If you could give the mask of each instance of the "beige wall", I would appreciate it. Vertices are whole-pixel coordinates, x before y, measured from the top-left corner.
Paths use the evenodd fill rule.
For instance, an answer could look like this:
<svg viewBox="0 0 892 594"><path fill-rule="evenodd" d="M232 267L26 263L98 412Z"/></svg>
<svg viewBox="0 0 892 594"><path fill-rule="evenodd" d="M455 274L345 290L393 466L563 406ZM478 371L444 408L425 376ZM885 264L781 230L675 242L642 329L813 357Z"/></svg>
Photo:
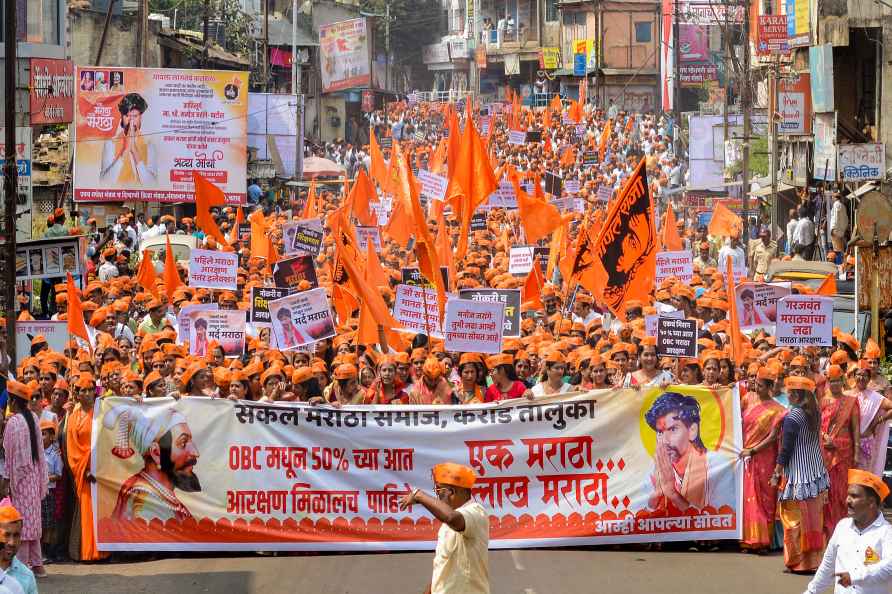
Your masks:
<svg viewBox="0 0 892 594"><path fill-rule="evenodd" d="M604 58L603 63L604 68L634 69L643 68L657 68L659 55L656 50L659 39L659 32L656 12L637 9L633 11L604 11L603 16L603 26L604 46L602 54ZM635 24L640 22L651 22L651 34L649 42L635 42Z"/></svg>
<svg viewBox="0 0 892 594"><path fill-rule="evenodd" d="M83 66L94 65L105 20L105 14L89 11L71 10L69 14L71 48L71 57L75 64ZM125 16L113 16L110 21L100 66L137 66L137 46L136 42L137 20L135 14ZM161 67L161 51L156 32L160 24L149 21L149 38L147 44L147 60L146 67Z"/></svg>

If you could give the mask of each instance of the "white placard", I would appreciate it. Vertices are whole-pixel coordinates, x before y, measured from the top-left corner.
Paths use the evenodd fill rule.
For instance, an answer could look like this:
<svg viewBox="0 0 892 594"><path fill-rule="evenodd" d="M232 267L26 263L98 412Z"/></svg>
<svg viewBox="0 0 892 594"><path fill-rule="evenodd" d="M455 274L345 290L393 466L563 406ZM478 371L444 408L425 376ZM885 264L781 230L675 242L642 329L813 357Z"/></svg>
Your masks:
<svg viewBox="0 0 892 594"><path fill-rule="evenodd" d="M488 209L494 208L517 209L517 198L515 189L512 183L506 180L502 180L499 184L497 190L490 195L484 207Z"/></svg>
<svg viewBox="0 0 892 594"><path fill-rule="evenodd" d="M381 242L380 231L378 227L358 226L354 226L358 246L362 253L367 253L368 243L370 240L374 246L376 251L380 253L382 249Z"/></svg>
<svg viewBox="0 0 892 594"><path fill-rule="evenodd" d="M50 349L59 353L64 353L66 345L69 340L69 335L67 327L67 321L16 321L15 327L16 343L16 365L20 365L22 360L30 356L31 341L33 337L40 335L45 338Z"/></svg>
<svg viewBox="0 0 892 594"><path fill-rule="evenodd" d="M684 319L684 312L681 310L676 310L657 314L649 315L645 316L645 332L647 336L652 336L656 337L657 331L658 319L661 317L675 319Z"/></svg>
<svg viewBox="0 0 892 594"><path fill-rule="evenodd" d="M808 295L790 295L777 300L776 343L778 347L832 346L833 309L833 298L828 296Z"/></svg>
<svg viewBox="0 0 892 594"><path fill-rule="evenodd" d="M190 339L191 327L193 316L196 312L209 311L214 311L219 309L219 305L216 303L197 304L187 305L181 308L177 316L177 324L178 342L182 343Z"/></svg>
<svg viewBox="0 0 892 594"><path fill-rule="evenodd" d="M510 130L508 133L508 144L515 145L526 145L526 131L520 130Z"/></svg>
<svg viewBox="0 0 892 594"><path fill-rule="evenodd" d="M421 185L421 195L425 196L431 199L436 200L443 201L448 185L448 179L444 176L439 175L420 168L416 177Z"/></svg>
<svg viewBox="0 0 892 594"><path fill-rule="evenodd" d="M670 277L674 277L685 283L689 283L693 278L693 254L688 250L682 250L680 251L670 251L658 252L656 255L656 264L655 281L658 286L664 280Z"/></svg>
<svg viewBox="0 0 892 594"><path fill-rule="evenodd" d="M531 246L524 246L520 247L512 247L510 251L509 269L509 273L515 275L525 275L529 273L533 265L533 260L534 248Z"/></svg>
<svg viewBox="0 0 892 594"><path fill-rule="evenodd" d="M444 323L445 347L446 351L461 352L471 352L491 354L500 353L502 348L504 312L504 304L497 302L477 301L461 299L449 299L446 306L446 318Z"/></svg>
<svg viewBox="0 0 892 594"><path fill-rule="evenodd" d="M189 286L194 287L237 290L238 254L213 250L192 249L190 253L189 270Z"/></svg>
<svg viewBox="0 0 892 594"><path fill-rule="evenodd" d="M402 324L405 329L417 333L423 333L438 338L443 338L439 315L439 308L436 289L419 287L410 285L398 284L396 290L393 311L394 318Z"/></svg>

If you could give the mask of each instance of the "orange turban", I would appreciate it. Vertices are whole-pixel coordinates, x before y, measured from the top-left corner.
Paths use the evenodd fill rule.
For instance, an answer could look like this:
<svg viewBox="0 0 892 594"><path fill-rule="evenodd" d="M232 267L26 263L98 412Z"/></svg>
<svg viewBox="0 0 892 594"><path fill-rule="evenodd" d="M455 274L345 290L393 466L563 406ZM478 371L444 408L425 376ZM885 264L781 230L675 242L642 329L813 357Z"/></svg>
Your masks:
<svg viewBox="0 0 892 594"><path fill-rule="evenodd" d="M436 380L440 378L445 371L440 361L434 357L428 357L425 361L422 368L422 372L424 376L431 380Z"/></svg>
<svg viewBox="0 0 892 594"><path fill-rule="evenodd" d="M810 392L814 392L816 388L815 382L808 378L797 376L788 376L784 382L786 390L805 390Z"/></svg>
<svg viewBox="0 0 892 594"><path fill-rule="evenodd" d="M492 369L500 365L513 365L514 361L512 356L508 354L499 354L488 357L486 360L486 366L488 369Z"/></svg>
<svg viewBox="0 0 892 594"><path fill-rule="evenodd" d="M8 497L0 501L0 523L8 523L20 521L23 519L21 515L16 508L12 505L11 501Z"/></svg>
<svg viewBox="0 0 892 594"><path fill-rule="evenodd" d="M450 462L446 462L435 465L432 470L433 479L435 483L461 487L467 489L471 489L476 480L476 476L474 472L470 467Z"/></svg>
<svg viewBox="0 0 892 594"><path fill-rule="evenodd" d="M843 378L844 374L841 365L831 364L827 369L827 376L828 380L834 380Z"/></svg>
<svg viewBox="0 0 892 594"><path fill-rule="evenodd" d="M849 469L848 474L848 485L860 485L871 489L879 495L881 502L886 499L890 492L889 488L880 477L872 473L863 470L855 469Z"/></svg>

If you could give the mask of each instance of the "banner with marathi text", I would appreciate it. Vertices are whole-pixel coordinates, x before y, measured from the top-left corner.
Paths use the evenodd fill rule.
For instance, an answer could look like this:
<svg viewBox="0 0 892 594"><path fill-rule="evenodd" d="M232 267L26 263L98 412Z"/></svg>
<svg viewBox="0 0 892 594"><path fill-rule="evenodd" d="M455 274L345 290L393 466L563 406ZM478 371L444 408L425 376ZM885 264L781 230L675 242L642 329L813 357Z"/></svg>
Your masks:
<svg viewBox="0 0 892 594"><path fill-rule="evenodd" d="M472 493L490 514L491 548L544 547L683 540L738 539L741 534L742 463L737 460L742 445L737 391L672 385L666 389L607 390L539 399L465 406L311 406L294 403L266 403L200 398L146 400L142 405L125 398L97 399L93 435L94 513L101 551L145 550L368 550L433 549L439 524L419 504L399 512L398 500L416 487L432 492L431 466L446 460L469 464L479 476Z"/></svg>

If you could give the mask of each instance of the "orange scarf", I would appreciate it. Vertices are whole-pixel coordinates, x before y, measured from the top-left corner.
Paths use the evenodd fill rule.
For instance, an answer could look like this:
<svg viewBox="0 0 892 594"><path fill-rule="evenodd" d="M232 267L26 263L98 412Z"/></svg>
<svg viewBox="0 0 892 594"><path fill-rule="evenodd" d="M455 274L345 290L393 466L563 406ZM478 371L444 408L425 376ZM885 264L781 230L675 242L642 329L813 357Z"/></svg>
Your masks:
<svg viewBox="0 0 892 594"><path fill-rule="evenodd" d="M105 557L98 550L93 529L93 521L91 483L85 479L90 467L91 453L91 432L93 417L93 410L85 411L77 404L69 414L66 423L66 447L68 460L74 478L76 494L79 500L81 525L81 561L94 561Z"/></svg>

